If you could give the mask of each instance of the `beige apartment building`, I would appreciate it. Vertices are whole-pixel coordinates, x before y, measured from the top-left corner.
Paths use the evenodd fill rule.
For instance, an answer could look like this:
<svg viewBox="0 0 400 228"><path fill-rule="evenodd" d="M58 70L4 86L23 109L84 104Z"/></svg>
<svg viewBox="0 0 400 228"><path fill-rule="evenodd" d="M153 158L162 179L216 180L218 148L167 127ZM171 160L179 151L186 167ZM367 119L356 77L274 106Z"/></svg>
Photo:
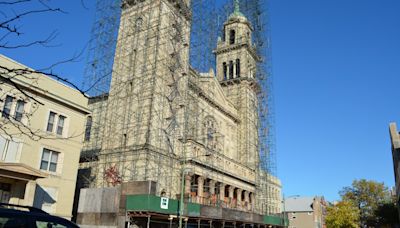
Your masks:
<svg viewBox="0 0 400 228"><path fill-rule="evenodd" d="M70 219L71 215L80 153L82 146L86 117L89 113L87 106L88 99L78 91L44 75L36 73L31 69L0 54L0 73L2 80L0 87L0 107L1 111L0 124L0 200L4 203L33 206L42 209L48 213Z"/></svg>
<svg viewBox="0 0 400 228"><path fill-rule="evenodd" d="M325 219L326 209L327 204L323 197L292 197L285 199L284 204L284 211L287 216L289 220L289 224L288 228L324 228L326 227L325 223Z"/></svg>

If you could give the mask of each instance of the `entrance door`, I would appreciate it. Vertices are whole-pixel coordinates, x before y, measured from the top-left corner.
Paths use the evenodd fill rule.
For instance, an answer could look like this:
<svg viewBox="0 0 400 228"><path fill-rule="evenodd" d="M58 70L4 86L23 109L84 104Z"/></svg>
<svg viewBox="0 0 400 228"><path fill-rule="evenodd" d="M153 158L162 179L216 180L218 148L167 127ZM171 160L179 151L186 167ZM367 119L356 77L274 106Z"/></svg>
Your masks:
<svg viewBox="0 0 400 228"><path fill-rule="evenodd" d="M0 202L3 203L9 203L11 191L11 184L4 183L0 183Z"/></svg>

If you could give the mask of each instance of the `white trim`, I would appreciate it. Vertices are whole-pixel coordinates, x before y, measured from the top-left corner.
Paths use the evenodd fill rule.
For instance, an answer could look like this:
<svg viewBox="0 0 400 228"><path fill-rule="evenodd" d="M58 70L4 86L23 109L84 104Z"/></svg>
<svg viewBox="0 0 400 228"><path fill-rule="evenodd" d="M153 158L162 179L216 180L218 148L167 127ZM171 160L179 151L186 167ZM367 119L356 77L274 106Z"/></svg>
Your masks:
<svg viewBox="0 0 400 228"><path fill-rule="evenodd" d="M65 160L60 157L65 155L58 149L51 146L42 145L41 147L40 145L39 157L36 168L41 171L48 174L57 176L61 176L62 174L62 168L61 161ZM51 150L49 151L58 153L56 171L54 172L47 169L46 170L42 169L41 170L41 165L44 149ZM51 159L51 155L49 158L49 163L48 167L49 169Z"/></svg>
<svg viewBox="0 0 400 228"><path fill-rule="evenodd" d="M25 142L21 139L17 138L13 138L13 142L17 143L18 145L15 158L15 161L12 161L16 163L20 162L22 153L23 142ZM11 140L11 138L10 137L6 135L0 134L0 138L1 137L7 140L6 141L7 148L8 150L9 143ZM0 161L5 161L4 158L5 160L6 153L4 153L0 159Z"/></svg>
<svg viewBox="0 0 400 228"><path fill-rule="evenodd" d="M44 129L44 132L51 134L58 137L68 137L69 123L70 116L64 113L51 108L47 108L47 113L44 125L45 125L43 129ZM65 117L64 122L62 135L57 134L57 130L59 118L60 115ZM55 113L55 114L52 131L47 131L48 122L49 118L51 112Z"/></svg>

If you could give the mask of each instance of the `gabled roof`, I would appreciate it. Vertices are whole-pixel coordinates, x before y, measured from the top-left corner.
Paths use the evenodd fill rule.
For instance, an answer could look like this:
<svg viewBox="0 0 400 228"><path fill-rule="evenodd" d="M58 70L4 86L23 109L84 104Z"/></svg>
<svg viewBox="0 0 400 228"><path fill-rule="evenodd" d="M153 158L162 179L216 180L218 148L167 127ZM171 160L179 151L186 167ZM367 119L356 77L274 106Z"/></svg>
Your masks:
<svg viewBox="0 0 400 228"><path fill-rule="evenodd" d="M197 87L193 89L213 106L219 110L224 114L236 122L240 122L240 121L237 115L237 110L231 102L227 99L221 86L215 76L213 69L209 69L211 70L207 73L199 73L194 70L190 71L196 79L192 83L192 87Z"/></svg>

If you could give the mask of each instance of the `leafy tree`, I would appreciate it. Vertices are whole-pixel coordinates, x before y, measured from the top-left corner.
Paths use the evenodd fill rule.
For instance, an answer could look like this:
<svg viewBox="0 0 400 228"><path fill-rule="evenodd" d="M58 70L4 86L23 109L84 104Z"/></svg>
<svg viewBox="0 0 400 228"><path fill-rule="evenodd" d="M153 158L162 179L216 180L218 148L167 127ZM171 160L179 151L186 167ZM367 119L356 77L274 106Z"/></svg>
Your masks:
<svg viewBox="0 0 400 228"><path fill-rule="evenodd" d="M329 206L327 209L327 214L325 219L326 225L329 228L357 228L359 225L360 218L360 214L359 210L352 202L346 201L342 201L333 206Z"/></svg>
<svg viewBox="0 0 400 228"><path fill-rule="evenodd" d="M377 218L375 213L379 208L382 205L390 201L390 195L386 186L382 183L363 179L359 180L354 180L351 187L345 187L340 193L343 201L347 201L352 203L359 209L360 217L362 225L376 225Z"/></svg>
<svg viewBox="0 0 400 228"><path fill-rule="evenodd" d="M396 206L394 202L389 202L379 206L377 210L375 212L376 220L376 224L379 226L386 226L393 227L393 225L398 224L399 224L399 220L398 211Z"/></svg>

